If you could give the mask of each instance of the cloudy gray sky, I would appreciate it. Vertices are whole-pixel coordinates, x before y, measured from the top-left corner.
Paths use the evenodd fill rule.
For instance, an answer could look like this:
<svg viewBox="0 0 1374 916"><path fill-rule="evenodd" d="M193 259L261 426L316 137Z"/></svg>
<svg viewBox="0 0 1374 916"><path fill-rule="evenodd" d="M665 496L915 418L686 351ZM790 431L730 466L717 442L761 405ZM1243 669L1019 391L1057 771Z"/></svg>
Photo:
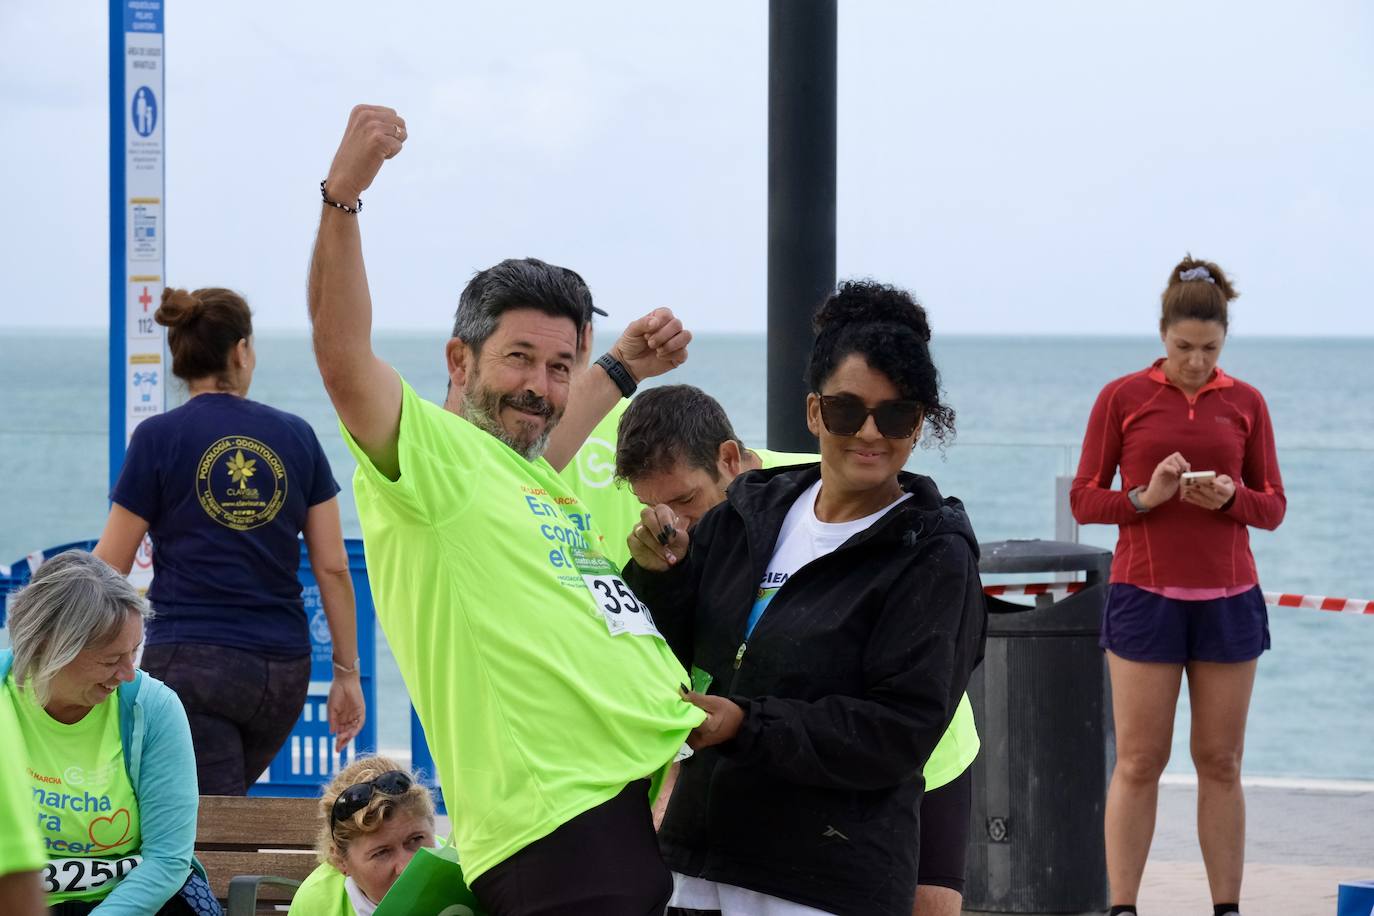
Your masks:
<svg viewBox="0 0 1374 916"><path fill-rule="evenodd" d="M233 285L251 297L260 327L304 327L303 279L318 208L317 191L353 102L391 104L407 118L412 139L372 187L362 221L379 327L441 330L469 273L505 256L533 254L578 268L617 318L670 304L700 330L753 331L764 328L767 6L763 1L631 2L217 4L167 0L167 276L174 285ZM1232 327L1241 334L1374 335L1374 104L1374 5L1349 2L889 2L840 2L839 272L906 284L925 300L940 332L1149 333L1167 270L1187 250L1220 261L1242 289ZM106 4L91 0L0 4L0 100L6 116L7 209L0 325L99 327L105 322L107 278Z"/></svg>

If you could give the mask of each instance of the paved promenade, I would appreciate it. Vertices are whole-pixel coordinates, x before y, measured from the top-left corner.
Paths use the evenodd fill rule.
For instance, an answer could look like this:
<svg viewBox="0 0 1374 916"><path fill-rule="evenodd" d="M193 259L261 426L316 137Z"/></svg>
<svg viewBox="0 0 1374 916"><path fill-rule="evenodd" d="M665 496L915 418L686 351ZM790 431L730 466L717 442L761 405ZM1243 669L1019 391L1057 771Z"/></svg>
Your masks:
<svg viewBox="0 0 1374 916"><path fill-rule="evenodd" d="M1374 880L1374 782L1336 782L1246 779L1248 825L1246 867L1242 905L1243 916L1335 916L1338 884L1343 881ZM1211 916L1210 896L1195 831L1196 785L1188 778L1166 777L1161 789L1156 833L1138 904L1142 916ZM447 818L441 818L440 835L448 835Z"/></svg>
<svg viewBox="0 0 1374 916"><path fill-rule="evenodd" d="M1339 882L1374 878L1374 783L1309 783L1259 780L1247 786L1247 862L1242 903L1244 916L1334 916ZM1161 788L1159 821L1140 899L1142 916L1181 916L1210 913L1210 899L1195 830L1196 786L1176 779Z"/></svg>
<svg viewBox="0 0 1374 916"><path fill-rule="evenodd" d="M1246 781L1248 829L1246 867L1242 905L1243 916L1335 916L1337 891L1340 881L1374 880L1374 783L1311 782L1263 779ZM1195 831L1196 787L1191 780L1167 776L1161 791L1156 833L1138 904L1142 916L1211 916L1210 896Z"/></svg>

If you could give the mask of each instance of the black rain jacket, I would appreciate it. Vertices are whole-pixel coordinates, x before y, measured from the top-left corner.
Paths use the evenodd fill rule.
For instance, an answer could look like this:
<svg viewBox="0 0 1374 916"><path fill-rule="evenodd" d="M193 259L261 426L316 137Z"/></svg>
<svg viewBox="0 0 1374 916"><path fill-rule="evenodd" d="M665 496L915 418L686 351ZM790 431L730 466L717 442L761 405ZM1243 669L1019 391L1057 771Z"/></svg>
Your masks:
<svg viewBox="0 0 1374 916"><path fill-rule="evenodd" d="M739 886L839 914L909 916L916 887L923 766L947 727L983 651L987 623L974 535L959 500L943 498L930 478L903 473L898 481L913 496L832 552L798 569L776 594L744 647L746 621L790 506L819 477L819 466L749 472L733 481L723 501L694 527L686 560L664 573L650 573L631 561L624 577L652 611L655 621L684 666L710 674L709 694L731 697L746 713L737 737L684 760L659 837L666 863L679 873Z"/></svg>

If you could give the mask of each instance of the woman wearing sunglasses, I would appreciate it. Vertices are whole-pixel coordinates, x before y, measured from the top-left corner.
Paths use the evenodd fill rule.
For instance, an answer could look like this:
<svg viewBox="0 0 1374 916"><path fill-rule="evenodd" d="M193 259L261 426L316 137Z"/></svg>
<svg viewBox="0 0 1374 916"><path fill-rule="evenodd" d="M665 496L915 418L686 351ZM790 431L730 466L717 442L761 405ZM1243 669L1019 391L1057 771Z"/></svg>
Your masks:
<svg viewBox="0 0 1374 916"><path fill-rule="evenodd" d="M821 465L744 473L688 535L667 505L646 509L629 542L633 559L625 575L694 679L684 697L710 714L688 741L696 753L684 762L659 836L665 859L674 872L673 909L776 916L860 912L877 916L909 916L917 880L923 767L952 717L982 651L985 619L974 534L958 500L942 498L931 479L902 471L923 431L940 441L953 431L953 410L941 403L925 312L907 293L878 283L849 282L819 308L808 376L807 423L820 442Z"/></svg>
<svg viewBox="0 0 1374 916"><path fill-rule="evenodd" d="M435 818L433 802L428 790L393 760L380 756L359 757L340 771L324 790L321 800L322 821L317 850L321 863L299 888L288 911L295 916L370 916L420 848L435 846Z"/></svg>

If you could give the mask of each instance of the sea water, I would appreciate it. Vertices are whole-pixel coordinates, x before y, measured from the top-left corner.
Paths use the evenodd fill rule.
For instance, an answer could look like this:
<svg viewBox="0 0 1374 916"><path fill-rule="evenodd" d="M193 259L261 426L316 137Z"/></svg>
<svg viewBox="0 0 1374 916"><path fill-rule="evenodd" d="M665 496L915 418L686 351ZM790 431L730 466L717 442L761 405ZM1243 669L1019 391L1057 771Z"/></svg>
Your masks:
<svg viewBox="0 0 1374 916"><path fill-rule="evenodd" d="M963 499L980 540L1052 537L1055 531L1055 478L1075 471L1083 428L1096 395L1107 381L1147 365L1161 353L1158 338L938 337L934 349L947 401L957 410L957 437L946 448L917 448L909 468L932 476L945 493ZM1248 339L1236 333L1221 358L1227 372L1260 388L1271 407L1288 504L1287 518L1276 532L1251 531L1262 585L1269 591L1374 599L1374 397L1374 340ZM98 536L107 508L105 337L99 333L8 332L0 339L0 562L13 562L33 549ZM1273 650L1262 657L1249 722L1245 768L1252 775L1364 779L1374 776L1374 617L1271 607ZM315 427L343 488L340 499L346 536L360 535L350 484L353 464L319 380L306 334L264 331L257 340L258 364L251 396L304 417ZM702 336L692 343L688 365L662 380L697 384L721 400L746 444L765 445L765 339L761 336ZM443 330L430 335L378 334L376 349L426 397L441 401L444 391ZM405 688L380 637L378 733L383 748L408 745ZM1170 771L1189 771L1187 697L1180 704ZM1093 525L1080 530L1080 541L1112 548L1116 530Z"/></svg>

